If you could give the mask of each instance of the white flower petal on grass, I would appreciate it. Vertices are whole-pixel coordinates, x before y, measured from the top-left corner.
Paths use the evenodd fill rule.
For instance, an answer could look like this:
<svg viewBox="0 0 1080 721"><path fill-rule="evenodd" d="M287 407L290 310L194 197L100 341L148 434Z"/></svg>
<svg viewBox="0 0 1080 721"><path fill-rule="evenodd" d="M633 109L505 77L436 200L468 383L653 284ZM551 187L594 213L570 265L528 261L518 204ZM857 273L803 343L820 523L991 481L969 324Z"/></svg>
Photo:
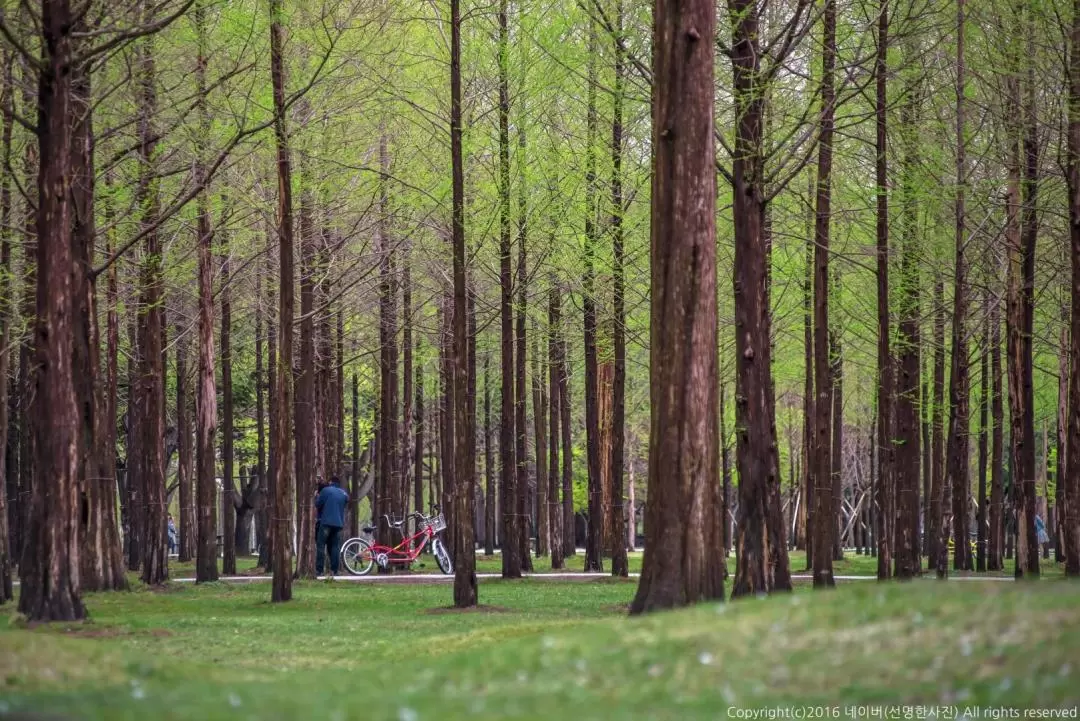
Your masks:
<svg viewBox="0 0 1080 721"><path fill-rule="evenodd" d="M136 700L140 700L144 699L146 695L145 691L141 685L136 682L132 682L132 687L131 694L132 698Z"/></svg>
<svg viewBox="0 0 1080 721"><path fill-rule="evenodd" d="M702 651L698 656L698 660L701 665L710 665L713 663L714 659L713 655L707 651Z"/></svg>
<svg viewBox="0 0 1080 721"><path fill-rule="evenodd" d="M418 713L414 709L407 707L403 707L398 709L398 721L418 721L419 717Z"/></svg>
<svg viewBox="0 0 1080 721"><path fill-rule="evenodd" d="M230 705L234 708L239 708L242 704L242 700L236 693L230 692L228 696L228 700Z"/></svg>

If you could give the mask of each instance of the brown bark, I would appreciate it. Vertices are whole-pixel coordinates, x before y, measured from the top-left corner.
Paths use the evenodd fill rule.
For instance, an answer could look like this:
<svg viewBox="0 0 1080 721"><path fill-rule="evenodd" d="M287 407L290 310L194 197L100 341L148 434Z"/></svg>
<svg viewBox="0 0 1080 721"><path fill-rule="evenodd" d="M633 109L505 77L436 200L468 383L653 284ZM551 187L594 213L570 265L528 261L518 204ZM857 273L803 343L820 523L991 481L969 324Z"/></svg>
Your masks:
<svg viewBox="0 0 1080 721"><path fill-rule="evenodd" d="M537 550L537 556L547 556L549 552L550 532L548 493L548 475L547 464L548 460L547 437L546 433L548 417L547 406L548 402L537 343L538 329L534 325L532 339L532 387L536 480Z"/></svg>
<svg viewBox="0 0 1080 721"><path fill-rule="evenodd" d="M514 400L515 396L515 379L513 317L512 313L513 295L511 261L509 127L508 40L507 0L500 0L498 13L499 35L498 47L499 81L499 142L498 181L500 225L500 274L501 296L500 310L501 326L501 390L499 450L500 454L500 483L499 506L501 510L501 541L502 577L507 578L521 577L521 555L507 550L520 548L521 524L517 514L517 486Z"/></svg>
<svg viewBox="0 0 1080 721"><path fill-rule="evenodd" d="M30 415L34 476L30 492L27 534L20 565L21 586L18 610L33 621L65 621L81 619L86 615L80 594L78 512L78 467L79 417L71 361L74 349L72 320L77 300L73 295L71 241L73 210L70 197L72 102L71 94L72 28L69 0L42 0L40 20L43 54L38 76L38 142L40 165L37 182L37 303L34 333L35 349L34 396Z"/></svg>
<svg viewBox="0 0 1080 721"><path fill-rule="evenodd" d="M597 110L596 103L598 42L595 21L590 17L588 29L587 126L585 156L585 184L586 212L584 222L585 245L583 262L582 295L585 374L584 379L588 512L584 572L603 572L603 483L601 463L597 343L597 314L595 298L596 192L596 176L595 141L597 133Z"/></svg>
<svg viewBox="0 0 1080 721"><path fill-rule="evenodd" d="M623 2L619 0L616 5L615 21L613 111L611 148L612 158L611 201L612 205L611 227L613 250L613 315L614 375L612 385L612 437L610 463L613 505L612 509L610 549L612 560L612 575L626 577L629 571L627 553L623 473L625 458L625 402L626 366L625 254L623 224L624 204L622 182L623 122Z"/></svg>
<svg viewBox="0 0 1080 721"><path fill-rule="evenodd" d="M720 542L715 521L718 509L718 372L715 216L716 189L713 120L715 5L697 0L678 6L655 0L652 109L654 166L651 213L651 421L645 553L641 578L630 612L634 614L723 598L723 560L717 552ZM701 212L685 213L684 208L697 208Z"/></svg>
<svg viewBox="0 0 1080 721"><path fill-rule="evenodd" d="M312 215L311 179L306 172L305 164L302 159L300 163L301 188L299 215L300 256L299 281L300 286L299 365L285 369L295 374L296 392L294 404L296 421L293 430L295 446L295 515L297 520L296 561L296 574L299 579L315 579L315 514L313 503L316 490L317 399L314 312L316 238Z"/></svg>
<svg viewBox="0 0 1080 721"><path fill-rule="evenodd" d="M519 118L518 148L520 168L518 206L518 255L516 273L516 289L517 293L515 347L515 449L517 477L517 492L518 538L523 572L531 572L533 568L531 551L532 519L530 515L527 440L527 408L526 349L527 337L526 324L527 302L527 197L524 171L525 145L524 123Z"/></svg>
<svg viewBox="0 0 1080 721"><path fill-rule="evenodd" d="M278 360L273 405L277 405L272 446L275 469L273 519L274 537L272 561L273 569L272 602L290 601L292 594L292 528L289 502L293 489L293 459L289 436L292 425L292 385L294 301L293 232L290 155L285 110L285 85L283 53L282 0L270 0L271 69L274 104L274 121L278 183L277 227L279 244L279 311Z"/></svg>
<svg viewBox="0 0 1080 721"><path fill-rule="evenodd" d="M814 305L813 301L815 240L816 212L811 208L805 251L805 271L803 285L804 360L803 455L803 502L800 507L801 522L796 531L797 536L796 547L806 551L806 570L811 570L813 562L814 511L813 504L817 457L814 450L816 437L814 427L816 416L814 390ZM811 170L810 193L814 193L816 183L813 176L816 169Z"/></svg>
<svg viewBox="0 0 1080 721"><path fill-rule="evenodd" d="M815 587L831 587L835 585L833 577L833 550L836 521L833 511L833 481L830 436L832 428L831 419L833 406L832 369L829 354L829 259L831 208L831 177L835 106L834 72L836 57L836 13L835 0L825 0L823 16L824 34L822 58L821 109L816 192L814 286L814 366L815 390L814 451L813 574Z"/></svg>
<svg viewBox="0 0 1080 721"><path fill-rule="evenodd" d="M988 313L990 329L991 381L991 425L992 447L990 465L990 511L987 570L994 571L1003 569L1004 535L1004 491L1002 479L1004 455L1004 419L1003 378L1000 329L1000 298L992 296Z"/></svg>
<svg viewBox="0 0 1080 721"><path fill-rule="evenodd" d="M177 527L179 539L178 562L190 562L194 557L194 544L195 508L192 483L192 440L189 387L188 342L179 330L176 345L176 418L178 461L177 475L179 516Z"/></svg>
<svg viewBox="0 0 1080 721"><path fill-rule="evenodd" d="M878 17L878 31L875 61L876 175L876 231L878 331L877 356L878 387L877 392L877 482L875 490L875 505L874 544L878 557L877 574L879 580L890 578L892 565L892 515L890 511L894 502L893 449L891 424L894 385L892 353L890 346L888 168L887 127L887 113L888 107L887 86L888 68L887 61L889 20L887 0L879 0Z"/></svg>
<svg viewBox="0 0 1080 721"><path fill-rule="evenodd" d="M224 575L236 575L237 538L237 520L233 510L242 506L235 483L234 474L234 412L232 378L231 321L231 273L228 238L225 228L220 228L218 234L220 241L220 345L222 414L221 443L223 482L222 505L222 544L223 548L222 571ZM247 550L246 539L242 549Z"/></svg>
<svg viewBox="0 0 1080 721"><path fill-rule="evenodd" d="M1071 299L1072 313L1070 353L1071 365L1069 386L1070 400L1068 446L1066 456L1066 501L1064 518L1065 572L1070 577L1080 576L1080 374L1080 0L1074 0L1072 26L1070 31L1071 47L1068 76L1069 86L1067 145L1068 151L1069 221L1071 253Z"/></svg>
<svg viewBox="0 0 1080 721"><path fill-rule="evenodd" d="M141 178L139 183L138 204L141 208L140 231L145 233L140 289L138 376L136 385L134 422L138 439L137 466L133 469L140 474L144 505L138 510L143 514L145 535L142 540L142 581L149 585L160 585L167 579L167 513L166 509L163 447L164 429L163 306L162 244L155 226L160 211L159 182L156 177L157 133L155 125L157 103L156 72L152 36L141 40L139 67L140 112L139 117L139 153ZM149 5L144 3L142 12L149 14Z"/></svg>
<svg viewBox="0 0 1080 721"><path fill-rule="evenodd" d="M564 557L573 557L576 553L575 513L573 495L573 453L571 415L570 372L567 360L566 341L562 334L561 316L561 298L562 286L556 294L555 323L557 354L557 371L559 387L559 399L561 434L562 472L562 497Z"/></svg>
<svg viewBox="0 0 1080 721"><path fill-rule="evenodd" d="M217 422L217 398L215 370L212 246L213 239L208 192L205 188L199 195L197 206L199 317L198 323L199 341L198 378L196 392L196 483L197 509L196 582L208 582L218 580L216 535L217 517L217 497L214 442ZM209 132L209 119L205 103L206 89L205 71L207 60L207 45L204 4L200 2L195 9L195 22L198 39L198 56L196 66L196 80L199 92L199 109L201 130ZM195 167L197 182L205 182L206 165L200 156Z"/></svg>
<svg viewBox="0 0 1080 721"><path fill-rule="evenodd" d="M975 571L982 572L987 571L987 526L988 518L987 477L989 442L988 432L990 383L989 378L989 347L990 337L988 320L984 320L983 327L980 367L980 394L979 417L978 462L976 481L978 486L977 497L977 542Z"/></svg>
<svg viewBox="0 0 1080 721"><path fill-rule="evenodd" d="M830 331L830 346L832 385L832 396L831 471L832 502L829 515L833 531L832 555L834 561L843 561L843 541L842 534L844 525L842 513L843 485L842 467L844 444L843 410L844 406L843 381L843 367L842 321L833 319ZM839 268L834 269L834 295L838 300L841 296L841 285Z"/></svg>
<svg viewBox="0 0 1080 721"><path fill-rule="evenodd" d="M494 466L494 435L491 417L491 408L490 355L485 353L483 374L484 390L484 399L483 404L485 493L486 491L484 534L485 555L490 557L494 555L494 550L496 543L496 525L498 516L496 506L497 484Z"/></svg>
<svg viewBox="0 0 1080 721"><path fill-rule="evenodd" d="M964 250L966 238L965 195L966 171L964 130L965 122L965 71L964 58L965 0L957 0L957 49L956 122L957 154L956 158L957 192L955 203L955 255L951 374L950 379L950 408L947 476L944 485L952 492L952 521L954 545L954 569L959 570L973 570L969 542L969 503L970 489L969 466L969 372L967 335L965 327L967 313L966 262ZM985 444L980 442L980 460L985 458ZM980 489L986 490L980 475ZM982 527L980 522L979 532L981 537Z"/></svg>
<svg viewBox="0 0 1080 721"><path fill-rule="evenodd" d="M464 174L462 152L461 65L461 23L460 0L451 0L451 116L450 120L451 140L453 217L452 230L454 297L454 387L459 390L454 397L455 435L455 482L454 505L451 516L455 573L454 590L454 605L459 608L475 606L479 600L475 569L475 545L473 521L475 460L473 456L474 419L465 390L469 384L469 347L466 317L467 294L464 204Z"/></svg>
<svg viewBox="0 0 1080 721"><path fill-rule="evenodd" d="M271 496L267 473L266 438L265 424L266 418L266 396L267 382L264 363L264 345L266 345L264 326L263 262L259 261L256 272L255 306L255 374L256 408L256 454L259 483L264 501L256 516L256 535L258 546L258 567L265 570L270 570L269 533Z"/></svg>
<svg viewBox="0 0 1080 721"><path fill-rule="evenodd" d="M935 281L933 289L933 383L932 398L928 392L923 395L930 404L930 423L932 427L932 437L928 448L924 446L925 456L930 462L929 474L924 474L924 479L929 482L928 490L924 495L927 512L925 516L926 532L926 554L931 565L936 567L938 556L939 537L943 534L948 538L951 512L945 505L945 438L944 431L945 357L945 338L946 312L944 300L944 282L939 276ZM950 392L952 383L950 378Z"/></svg>
<svg viewBox="0 0 1080 721"><path fill-rule="evenodd" d="M565 544L563 537L563 514L559 496L560 425L561 411L561 400L559 386L558 339L557 328L560 322L557 283L552 275L549 290L548 315L548 351L549 441L548 476L546 480L548 488L551 562L552 569L556 570L564 568ZM545 478L537 481L544 482Z"/></svg>
<svg viewBox="0 0 1080 721"><path fill-rule="evenodd" d="M413 342L412 323L412 284L409 254L407 248L402 255L402 322L403 326L402 345L402 410L399 445L401 458L399 464L401 489L399 493L403 512L407 512L412 496L413 463L411 462L414 451L412 439L413 432L414 394ZM423 512L422 499L413 510Z"/></svg>
<svg viewBox="0 0 1080 721"><path fill-rule="evenodd" d="M414 413L415 417L414 450L414 472L413 476L414 488L414 506L416 511L424 511L423 476L424 448L424 436L426 429L424 417L424 387L423 362L417 362L415 369L415 402ZM420 348L419 337L417 337L416 352L419 356ZM356 412L354 407L354 417Z"/></svg>
<svg viewBox="0 0 1080 721"><path fill-rule="evenodd" d="M13 558L9 544L9 509L7 501L13 478L9 471L8 455L9 451L9 388L8 377L10 369L10 326L14 311L14 301L11 282L12 208L11 175L6 172L0 176L0 604L14 599L12 574ZM0 133L0 161L4 168L11 168L12 140L14 122L14 75L15 51L7 49L2 56L3 78L0 90L0 120L4 124Z"/></svg>

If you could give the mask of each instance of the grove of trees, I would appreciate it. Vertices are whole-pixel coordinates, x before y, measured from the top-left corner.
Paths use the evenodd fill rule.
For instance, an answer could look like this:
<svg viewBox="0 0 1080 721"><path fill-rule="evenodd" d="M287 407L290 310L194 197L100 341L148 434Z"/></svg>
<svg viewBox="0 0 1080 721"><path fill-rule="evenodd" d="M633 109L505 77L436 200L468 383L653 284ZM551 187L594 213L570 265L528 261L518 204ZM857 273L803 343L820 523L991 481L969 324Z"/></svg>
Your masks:
<svg viewBox="0 0 1080 721"><path fill-rule="evenodd" d="M167 520L176 517L180 561L194 561L197 582L237 573L237 557L256 553L279 603L316 570L312 500L319 482L337 475L353 496L348 527L438 505L448 520L456 606L477 605L476 552L501 549L502 576L519 578L542 555L557 569L582 552L586 571L628 575L627 552L644 542L643 570L632 613L724 598L791 590L790 549L804 550L815 586L834 586L833 564L847 553L876 554L879 579L1012 567L1018 577L1037 577L1051 552L1069 576L1080 574L1080 432L1080 0L603 0L398 3L394 0L0 0L0 594L33 621L82 619L84 591L126 591L131 570L152 586L170 579Z"/></svg>

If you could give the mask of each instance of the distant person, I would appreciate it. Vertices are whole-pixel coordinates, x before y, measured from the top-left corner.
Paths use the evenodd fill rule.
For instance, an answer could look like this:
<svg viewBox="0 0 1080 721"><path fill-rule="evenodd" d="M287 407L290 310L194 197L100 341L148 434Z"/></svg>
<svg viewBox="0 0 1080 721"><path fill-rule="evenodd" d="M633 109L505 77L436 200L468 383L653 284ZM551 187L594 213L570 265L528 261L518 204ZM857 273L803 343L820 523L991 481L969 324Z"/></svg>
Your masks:
<svg viewBox="0 0 1080 721"><path fill-rule="evenodd" d="M168 517L168 541L169 553L173 554L177 552L177 530L171 513Z"/></svg>
<svg viewBox="0 0 1080 721"><path fill-rule="evenodd" d="M1044 522L1040 516L1036 514L1035 521L1038 544L1045 544L1049 543L1049 539Z"/></svg>
<svg viewBox="0 0 1080 721"><path fill-rule="evenodd" d="M339 561L342 533L349 496L340 486L340 480L333 475L329 485L321 488L314 503L318 514L318 528L316 562L316 575L323 575L325 556L329 555L330 576L337 575L339 568Z"/></svg>

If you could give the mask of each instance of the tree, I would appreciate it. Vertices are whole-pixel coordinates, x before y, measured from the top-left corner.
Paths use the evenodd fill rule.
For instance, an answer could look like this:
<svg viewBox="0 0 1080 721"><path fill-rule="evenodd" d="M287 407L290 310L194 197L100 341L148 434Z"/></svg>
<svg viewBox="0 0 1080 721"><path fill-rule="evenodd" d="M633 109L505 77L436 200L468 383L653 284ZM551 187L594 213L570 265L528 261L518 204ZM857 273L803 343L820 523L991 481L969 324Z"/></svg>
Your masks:
<svg viewBox="0 0 1080 721"><path fill-rule="evenodd" d="M292 528L289 505L293 490L292 475L292 450L289 440L289 433L292 426L292 388L294 291L292 189L289 137L286 124L283 51L282 0L270 0L270 57L274 106L274 128L276 144L278 186L277 227L279 246L279 334L277 340L278 361L274 395L278 405L274 426L272 446L275 463L273 520L273 565L272 602L286 602L292 598Z"/></svg>
<svg viewBox="0 0 1080 721"><path fill-rule="evenodd" d="M461 23L460 0L451 0L451 55L450 62L451 108L450 129L453 184L453 220L452 225L454 308L454 385L459 390L454 397L455 434L454 438L455 486L453 516L453 544L455 573L454 588L454 605L459 608L473 607L478 603L473 516L475 500L474 485L475 463L470 442L474 432L473 415L469 411L469 402L464 391L468 385L469 365L466 314L466 257L464 203L464 179L462 151L461 76ZM504 544L503 556L515 549Z"/></svg>
<svg viewBox="0 0 1080 721"><path fill-rule="evenodd" d="M1071 254L1072 303L1069 434L1069 442L1067 454L1067 483L1064 532L1066 574L1073 577L1080 576L1080 0L1074 0L1072 23L1070 34L1071 51L1069 55L1068 81L1067 172L1069 195L1069 219Z"/></svg>
<svg viewBox="0 0 1080 721"><path fill-rule="evenodd" d="M630 611L635 614L723 597L723 560L716 551L720 544L718 517L718 376L715 223L716 182L713 119L715 9L711 3L694 0L678 7L663 0L654 0L653 108L653 166L651 211L651 422L645 552L641 579ZM684 208L699 208L701 213L685 213Z"/></svg>
<svg viewBox="0 0 1080 721"><path fill-rule="evenodd" d="M234 509L243 506L235 488L234 471L234 417L231 332L232 323L231 308L231 274L230 251L227 234L223 228L219 231L220 277L220 343L222 413L221 446L223 481L222 570L225 575L235 575L237 547L236 537L237 525Z"/></svg>
<svg viewBox="0 0 1080 721"><path fill-rule="evenodd" d="M7 380L11 363L9 351L11 319L14 309L10 277L11 269L12 183L10 173L5 173L0 179L0 380L0 442L0 604L14 599L12 576L12 557L9 545L8 488L10 484L8 458L9 404ZM3 124L0 134L0 160L5 168L11 168L13 126L14 122L14 78L15 52L9 49L1 56L3 79L0 88L0 118Z"/></svg>
<svg viewBox="0 0 1080 721"><path fill-rule="evenodd" d="M85 618L79 579L80 549L78 529L78 411L72 364L74 331L72 324L75 307L72 248L73 213L70 191L73 116L71 70L73 60L72 17L69 0L42 0L40 26L43 56L38 68L38 105L37 252L36 259L37 301L34 333L35 391L30 419L34 466L26 540L20 565L21 582L19 611L33 621L70 621Z"/></svg>

